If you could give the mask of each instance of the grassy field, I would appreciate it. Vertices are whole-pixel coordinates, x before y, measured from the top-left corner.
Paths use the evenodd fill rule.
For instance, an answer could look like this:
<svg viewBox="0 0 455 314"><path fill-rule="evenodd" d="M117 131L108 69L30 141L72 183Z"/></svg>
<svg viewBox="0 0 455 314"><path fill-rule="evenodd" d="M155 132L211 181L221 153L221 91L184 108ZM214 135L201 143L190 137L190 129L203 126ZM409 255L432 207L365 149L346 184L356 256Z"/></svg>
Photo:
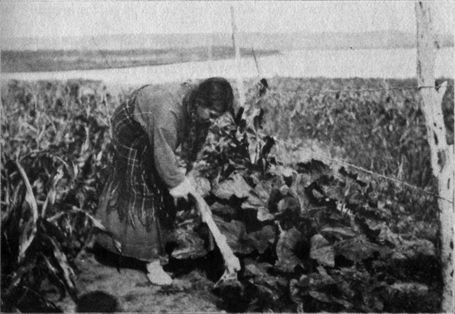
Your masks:
<svg viewBox="0 0 455 314"><path fill-rule="evenodd" d="M262 96L257 96L257 90L252 88L247 91L247 102L259 111L245 114L245 120L237 117L232 124L215 126L205 148L205 158L216 182L208 197L221 229L234 241L229 243L246 268L239 278L245 290L233 300L224 294L227 311L279 311L420 312L438 312L441 288L440 265L438 258L438 214L435 181L431 174L426 131L415 80L349 79L308 79L274 78L268 80L269 90ZM41 293L43 280L74 296L74 262L89 240L96 222L92 220L106 176L106 167L110 158L109 117L125 95L106 97L101 92L86 96L78 91L89 85L94 91L102 82L72 81L27 82L11 81L2 86L1 190L2 220L2 306L11 309L31 309L41 312L54 306ZM453 87L449 87L444 99L443 108L449 143L453 143ZM302 157L313 147L307 143L316 144L319 153L311 160ZM412 187L387 179L384 176L416 186ZM340 160L353 165L340 169ZM366 173L356 167L362 167L376 174ZM253 194L244 194L250 188Z"/></svg>
<svg viewBox="0 0 455 314"><path fill-rule="evenodd" d="M195 48L155 49L119 50L53 50L1 51L1 66L3 72L21 72L54 71L82 70L146 66L152 66L197 61L205 61L209 59L209 52L207 47L197 47ZM212 60L226 59L234 57L235 53L233 47L216 46L212 48ZM270 55L279 53L279 50L256 50L254 53L258 56ZM242 56L251 56L253 53L252 49L241 49Z"/></svg>

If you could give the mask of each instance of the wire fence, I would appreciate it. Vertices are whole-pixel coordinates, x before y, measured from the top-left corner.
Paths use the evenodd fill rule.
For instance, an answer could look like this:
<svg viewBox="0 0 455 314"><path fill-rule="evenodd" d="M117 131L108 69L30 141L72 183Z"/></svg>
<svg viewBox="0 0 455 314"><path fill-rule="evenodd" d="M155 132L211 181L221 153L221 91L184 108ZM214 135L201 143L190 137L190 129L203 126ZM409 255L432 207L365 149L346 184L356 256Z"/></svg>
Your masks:
<svg viewBox="0 0 455 314"><path fill-rule="evenodd" d="M441 85L437 86L420 86L398 87L372 88L366 89L342 89L338 90L330 89L320 90L316 92L312 91L312 94L332 94L353 93L358 93L373 92L395 90L412 90L431 89L435 88L437 91ZM257 89L259 94L262 95L266 92L272 95L283 94L294 96L299 95L307 95L309 92L301 92L275 91L269 88L267 81L264 79L262 79L254 84L253 87ZM454 87L454 84L447 84L446 87Z"/></svg>
<svg viewBox="0 0 455 314"><path fill-rule="evenodd" d="M453 204L453 200L446 199L435 193L426 190L401 180L399 180L353 164L343 160L329 156L324 156L318 153L318 158L331 162L344 165L373 176L377 178L381 178L398 185L405 186L415 190L447 201ZM312 95L330 94L355 93L360 93L375 92L397 90L409 90L434 89L438 90L442 85L442 83L437 86L420 86L398 87L371 88L361 89L344 89L340 90L328 89L320 90L316 92L313 89ZM257 96L262 96L267 94L272 96L277 95L285 95L293 97L299 95L308 95L308 92L276 91L270 87L267 80L263 78L254 82L250 88L257 90ZM454 84L446 84L446 87L454 87Z"/></svg>

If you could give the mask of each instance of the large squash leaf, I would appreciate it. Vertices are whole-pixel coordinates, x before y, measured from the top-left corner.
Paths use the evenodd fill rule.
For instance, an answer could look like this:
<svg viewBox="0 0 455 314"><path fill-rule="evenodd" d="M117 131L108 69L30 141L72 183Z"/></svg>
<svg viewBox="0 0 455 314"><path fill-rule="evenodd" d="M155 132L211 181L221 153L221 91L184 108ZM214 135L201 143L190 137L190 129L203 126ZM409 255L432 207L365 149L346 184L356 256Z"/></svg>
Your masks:
<svg viewBox="0 0 455 314"><path fill-rule="evenodd" d="M214 220L218 227L220 231L226 238L227 243L234 253L247 254L251 253L255 248L254 244L247 234L245 226L242 222L234 220L230 222L225 221L219 217L213 215Z"/></svg>
<svg viewBox="0 0 455 314"><path fill-rule="evenodd" d="M220 183L212 192L215 196L219 198L228 200L233 196L240 198L245 198L249 197L252 187L247 183L239 173L235 174L235 175Z"/></svg>
<svg viewBox="0 0 455 314"><path fill-rule="evenodd" d="M320 234L315 234L311 239L311 244L310 257L318 261L318 263L324 266L335 267L335 254L333 246Z"/></svg>
<svg viewBox="0 0 455 314"><path fill-rule="evenodd" d="M300 259L297 257L296 253L302 240L302 234L294 227L287 231L282 231L280 235L277 243L276 252L278 259L275 266L284 271L288 272L292 272L296 266L301 263Z"/></svg>
<svg viewBox="0 0 455 314"><path fill-rule="evenodd" d="M195 231L187 229L179 228L174 231L174 240L178 246L171 253L172 257L179 259L197 258L206 255L207 251L204 246L204 241Z"/></svg>
<svg viewBox="0 0 455 314"><path fill-rule="evenodd" d="M382 247L373 243L369 242L367 238L363 235L360 235L354 238L339 242L334 246L336 254L339 254L352 261L357 262L368 258L372 256L376 252L380 253L382 251Z"/></svg>
<svg viewBox="0 0 455 314"><path fill-rule="evenodd" d="M264 253L264 251L274 243L276 234L274 228L269 225L264 227L260 230L249 234L249 237L257 250L260 254Z"/></svg>

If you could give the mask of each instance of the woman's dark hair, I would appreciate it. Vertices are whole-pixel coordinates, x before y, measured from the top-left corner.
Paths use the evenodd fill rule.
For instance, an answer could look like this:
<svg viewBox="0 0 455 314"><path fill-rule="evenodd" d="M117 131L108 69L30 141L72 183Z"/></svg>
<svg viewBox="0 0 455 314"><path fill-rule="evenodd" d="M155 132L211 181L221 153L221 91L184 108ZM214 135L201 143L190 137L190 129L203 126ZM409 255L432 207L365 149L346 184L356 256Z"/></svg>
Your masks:
<svg viewBox="0 0 455 314"><path fill-rule="evenodd" d="M202 149L209 131L210 123L198 121L197 116L197 107L200 106L221 110L222 113L232 111L234 99L233 90L230 84L226 79L219 77L212 77L203 81L197 86L193 87L185 101L187 105L190 118L189 117L190 122L187 139L182 144L182 157L187 161L187 171L191 170L193 163L197 158L198 153Z"/></svg>
<svg viewBox="0 0 455 314"><path fill-rule="evenodd" d="M209 108L219 108L223 112L230 111L233 106L234 98L232 86L230 84L225 78L217 77L213 77L207 79L200 83L194 94L195 99L194 100L201 106Z"/></svg>

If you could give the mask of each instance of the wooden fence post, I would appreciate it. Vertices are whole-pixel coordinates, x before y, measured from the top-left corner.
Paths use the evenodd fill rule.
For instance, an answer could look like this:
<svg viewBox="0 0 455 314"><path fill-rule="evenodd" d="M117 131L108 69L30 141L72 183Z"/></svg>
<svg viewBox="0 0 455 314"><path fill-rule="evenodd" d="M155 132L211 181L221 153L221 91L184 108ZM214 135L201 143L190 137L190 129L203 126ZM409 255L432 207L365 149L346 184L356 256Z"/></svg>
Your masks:
<svg viewBox="0 0 455 314"><path fill-rule="evenodd" d="M237 85L239 96L239 106L240 107L235 110L237 113L237 110L245 105L245 96L242 77L241 74L241 60L239 43L237 42L237 38L238 34L237 31L237 27L235 19L234 7L232 6L230 7L231 13L232 28L233 30L232 35L233 45L235 49L235 56L237 71Z"/></svg>
<svg viewBox="0 0 455 314"><path fill-rule="evenodd" d="M419 88L423 100L422 109L426 121L427 135L431 153L431 164L433 173L438 180L438 193L440 197L438 202L440 213L440 225L442 273L444 286L441 307L442 312L454 313L453 269L454 270L453 244L454 192L455 169L454 158L454 145L447 145L446 134L441 104L446 88L446 82L444 82L438 91L434 88ZM435 36L432 21L432 3L427 1L417 1L415 5L417 25L417 74L419 87L424 86L434 86L435 82L434 72L435 56Z"/></svg>

